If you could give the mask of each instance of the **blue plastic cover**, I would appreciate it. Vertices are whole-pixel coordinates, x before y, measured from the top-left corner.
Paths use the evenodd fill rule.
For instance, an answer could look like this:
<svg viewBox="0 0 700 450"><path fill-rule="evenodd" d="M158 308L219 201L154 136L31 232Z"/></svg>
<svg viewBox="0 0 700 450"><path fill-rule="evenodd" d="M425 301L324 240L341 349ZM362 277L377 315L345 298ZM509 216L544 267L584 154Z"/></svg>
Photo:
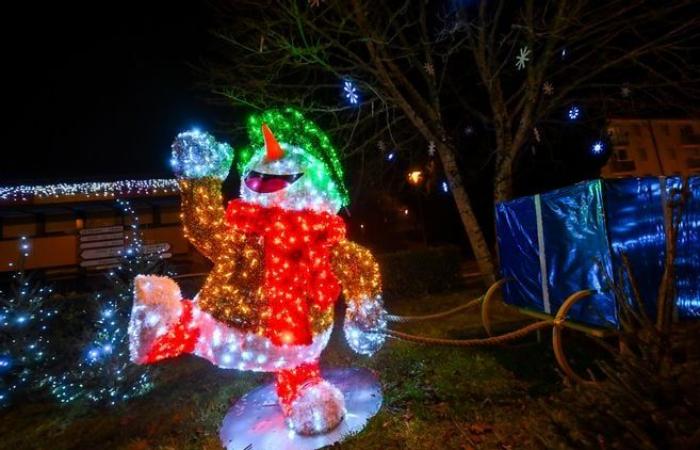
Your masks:
<svg viewBox="0 0 700 450"><path fill-rule="evenodd" d="M616 279L627 285L626 277L619 278L623 267L620 254L624 252L630 261L630 268L647 311L651 317L655 317L658 292L664 269L666 250L663 204L670 199L678 199L682 184L681 177L656 178L649 177L605 181L605 198L609 237L611 244ZM700 318L700 177L690 177L688 181L687 197L682 207L677 237L676 258L676 275L677 313L680 318Z"/></svg>
<svg viewBox="0 0 700 450"><path fill-rule="evenodd" d="M700 318L700 177L693 177L688 179L688 195L683 206L681 223L678 230L676 256L677 304L678 315L681 319Z"/></svg>
<svg viewBox="0 0 700 450"><path fill-rule="evenodd" d="M618 326L617 308L610 284L612 273L612 264L606 230L601 184L599 180L577 183L568 187L541 194L542 219L550 310L553 315L568 296L582 289L590 289L596 291L592 295L576 303L570 311L568 317L572 320L598 326L610 327Z"/></svg>
<svg viewBox="0 0 700 450"><path fill-rule="evenodd" d="M637 284L642 301L649 315L653 317L656 311L656 303L659 285L663 274L665 254L665 235L660 183L658 178L631 178L605 181L605 195L608 230L615 270L614 274L617 281L622 283L629 290L626 274L619 272L625 270L620 257L623 252L630 261L630 269Z"/></svg>
<svg viewBox="0 0 700 450"><path fill-rule="evenodd" d="M515 306L528 308L538 311L544 311L541 283L541 275L538 248L537 228L535 206L531 197L524 197L496 204L496 230L500 264L502 276L507 280L503 289L506 302Z"/></svg>
<svg viewBox="0 0 700 450"><path fill-rule="evenodd" d="M624 281L621 253L625 252L631 263L631 269L644 304L651 317L655 317L658 289L663 274L665 258L665 233L663 203L670 199L678 200L683 183L680 177L647 178L588 181L539 195L496 204L496 229L502 276L508 280L503 291L506 303L554 315L566 296L582 289L593 289L597 293L573 307L569 315L570 319L598 326L619 326L615 301L609 287L613 280ZM690 177L688 181L677 237L676 272L677 313L680 318L700 318L700 177Z"/></svg>
<svg viewBox="0 0 700 450"><path fill-rule="evenodd" d="M568 296L581 289L593 289L597 293L575 305L568 317L577 321L599 326L618 326L615 298L606 289L611 271L611 258L607 239L600 181L596 180L581 183L538 196L526 197L500 203L496 207L496 227L502 276L508 280L503 291L506 303L547 313L554 314ZM543 268L546 274L546 283L542 278Z"/></svg>

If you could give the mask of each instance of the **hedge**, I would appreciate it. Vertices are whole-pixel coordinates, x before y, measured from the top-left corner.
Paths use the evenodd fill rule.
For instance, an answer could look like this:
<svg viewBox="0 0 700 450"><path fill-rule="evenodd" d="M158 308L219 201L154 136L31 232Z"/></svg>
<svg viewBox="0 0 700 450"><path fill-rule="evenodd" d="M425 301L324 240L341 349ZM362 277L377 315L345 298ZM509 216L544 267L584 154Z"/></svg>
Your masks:
<svg viewBox="0 0 700 450"><path fill-rule="evenodd" d="M377 259L381 269L383 288L383 294L386 299L405 297L413 297L446 290L454 288L458 283L461 257L459 248L452 246L445 246L441 247L431 247L377 255Z"/></svg>

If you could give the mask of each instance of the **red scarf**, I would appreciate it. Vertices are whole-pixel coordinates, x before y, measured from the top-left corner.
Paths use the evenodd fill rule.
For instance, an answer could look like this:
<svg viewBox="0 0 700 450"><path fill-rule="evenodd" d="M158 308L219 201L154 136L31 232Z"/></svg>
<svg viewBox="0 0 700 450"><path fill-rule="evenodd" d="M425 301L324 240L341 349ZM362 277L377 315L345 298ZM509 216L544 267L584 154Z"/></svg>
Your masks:
<svg viewBox="0 0 700 450"><path fill-rule="evenodd" d="M236 199L229 202L226 213L227 222L236 230L263 238L264 262L264 276L263 287L269 308L267 332L267 336L277 345L287 344L306 345L312 343L312 331L310 321L310 310L313 306L323 312L332 307L340 292L340 284L332 272L330 262L330 248L345 237L345 224L339 216L325 212L319 213L308 210L298 211L287 210L276 207L265 207Z"/></svg>

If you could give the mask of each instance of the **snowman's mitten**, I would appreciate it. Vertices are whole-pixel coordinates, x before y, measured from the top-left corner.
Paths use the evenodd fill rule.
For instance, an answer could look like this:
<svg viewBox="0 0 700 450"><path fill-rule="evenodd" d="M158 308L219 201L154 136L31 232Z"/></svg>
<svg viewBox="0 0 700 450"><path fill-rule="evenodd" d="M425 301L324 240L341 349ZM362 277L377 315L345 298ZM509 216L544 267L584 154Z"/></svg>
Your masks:
<svg viewBox="0 0 700 450"><path fill-rule="evenodd" d="M233 150L230 145L216 141L210 134L198 131L179 133L172 145L172 156L171 163L177 178L183 178L194 179L208 177L223 180L227 177L233 158Z"/></svg>
<svg viewBox="0 0 700 450"><path fill-rule="evenodd" d="M382 296L378 295L373 298L366 298L361 301L353 302L348 302L345 316L344 329L347 342L354 351L360 354L367 355L371 355L377 351L383 344L386 338L386 331L387 323L386 319L387 313L383 306Z"/></svg>
<svg viewBox="0 0 700 450"><path fill-rule="evenodd" d="M134 280L134 300L128 329L129 339L130 358L132 362L139 364L151 362L149 356L158 338L168 333L180 319L183 309L182 295L179 287L175 281L167 277L138 275Z"/></svg>

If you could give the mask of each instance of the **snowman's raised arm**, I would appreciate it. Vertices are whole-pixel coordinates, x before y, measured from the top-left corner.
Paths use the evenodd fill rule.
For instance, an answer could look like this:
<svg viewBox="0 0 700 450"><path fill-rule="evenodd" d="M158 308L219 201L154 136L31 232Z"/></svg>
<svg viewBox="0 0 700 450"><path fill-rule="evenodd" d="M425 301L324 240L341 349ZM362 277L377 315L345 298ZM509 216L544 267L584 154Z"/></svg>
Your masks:
<svg viewBox="0 0 700 450"><path fill-rule="evenodd" d="M367 355L371 355L381 347L385 340L386 318L386 312L383 305L380 273L379 266L371 252L367 249L353 242L344 240L334 246L331 252L331 262L334 274L341 284L344 297L347 305L344 327L346 338L349 344L356 352Z"/></svg>
<svg viewBox="0 0 700 450"><path fill-rule="evenodd" d="M181 217L186 238L206 257L212 260L221 253L220 247L226 243L227 235L230 231L226 223L221 190L222 180L210 177L193 179L178 179L181 193Z"/></svg>
<svg viewBox="0 0 700 450"><path fill-rule="evenodd" d="M225 245L229 228L226 223L222 195L222 183L228 174L233 158L233 149L227 144L218 142L210 135L197 130L178 134L172 146L172 165L178 180L181 193L181 216L186 237L206 258L213 259L220 253L221 246Z"/></svg>

